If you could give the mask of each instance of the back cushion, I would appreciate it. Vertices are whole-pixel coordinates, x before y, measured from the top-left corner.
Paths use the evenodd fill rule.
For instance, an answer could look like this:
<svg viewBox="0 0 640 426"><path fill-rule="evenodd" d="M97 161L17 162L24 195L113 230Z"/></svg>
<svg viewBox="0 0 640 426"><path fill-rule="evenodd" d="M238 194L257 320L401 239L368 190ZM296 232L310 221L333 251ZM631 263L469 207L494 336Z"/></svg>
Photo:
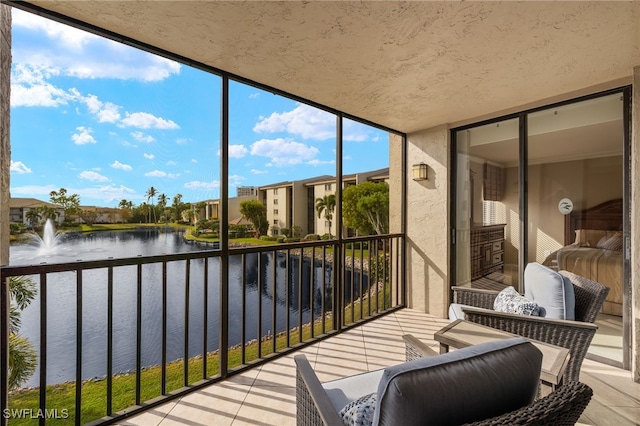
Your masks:
<svg viewBox="0 0 640 426"><path fill-rule="evenodd" d="M537 303L540 308L540 316L545 316L549 318L575 320L575 298L573 285L569 279L556 271L540 264L536 262L531 262L525 268L524 275L525 297Z"/></svg>
<svg viewBox="0 0 640 426"><path fill-rule="evenodd" d="M537 394L542 358L541 352L523 337L493 341L461 349L442 355L422 358L388 368L384 372L377 391L378 406L375 412L373 424L386 426L441 425L457 425L490 418L518 409L531 403Z"/></svg>

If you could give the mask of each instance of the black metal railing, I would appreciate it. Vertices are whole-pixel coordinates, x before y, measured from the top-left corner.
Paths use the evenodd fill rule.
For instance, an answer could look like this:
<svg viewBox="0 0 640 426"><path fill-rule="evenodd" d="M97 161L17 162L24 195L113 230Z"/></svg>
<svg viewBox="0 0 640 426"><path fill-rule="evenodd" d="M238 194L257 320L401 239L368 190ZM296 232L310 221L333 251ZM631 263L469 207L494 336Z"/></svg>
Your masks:
<svg viewBox="0 0 640 426"><path fill-rule="evenodd" d="M1 424L19 424L28 417L31 423L47 424L49 418L68 418L70 423L108 424L162 403L169 399L227 377L404 305L405 293L402 262L404 239L400 234L331 241L322 241L118 259L26 266L8 266L0 269L1 336L6 343L9 335L9 288L11 277L27 277L35 282L38 292L30 314L37 330L33 343L38 355L38 365L32 389L13 391L2 389L0 402ZM4 346L0 354L3 384L9 374L8 351ZM74 395L73 401L60 397L62 393ZM96 407L96 399L105 402Z"/></svg>

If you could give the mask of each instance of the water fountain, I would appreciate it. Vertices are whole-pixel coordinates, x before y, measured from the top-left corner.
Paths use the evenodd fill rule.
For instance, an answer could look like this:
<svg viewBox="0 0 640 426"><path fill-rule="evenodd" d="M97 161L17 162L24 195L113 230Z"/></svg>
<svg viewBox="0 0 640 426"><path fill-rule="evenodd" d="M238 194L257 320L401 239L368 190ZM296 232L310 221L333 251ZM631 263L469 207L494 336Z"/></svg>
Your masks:
<svg viewBox="0 0 640 426"><path fill-rule="evenodd" d="M42 237L35 235L34 238L38 241L39 254L49 254L55 252L57 246L61 238L61 234L56 234L56 230L52 220L48 218L44 226L43 233Z"/></svg>

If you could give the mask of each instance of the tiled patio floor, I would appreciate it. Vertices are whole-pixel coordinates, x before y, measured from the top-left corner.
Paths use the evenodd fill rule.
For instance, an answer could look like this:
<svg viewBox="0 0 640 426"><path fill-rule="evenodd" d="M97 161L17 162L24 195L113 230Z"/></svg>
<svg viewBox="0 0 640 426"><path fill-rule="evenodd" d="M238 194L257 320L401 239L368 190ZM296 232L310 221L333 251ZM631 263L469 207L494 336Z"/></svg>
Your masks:
<svg viewBox="0 0 640 426"><path fill-rule="evenodd" d="M173 425L266 425L295 425L295 368L292 354L267 363L262 366L153 409L118 424L124 425L164 426ZM305 354L323 382L348 375L381 368L404 361L404 346L401 335L411 334L437 348L437 344L433 339L433 334L449 322L407 308L298 351L294 354ZM640 384L633 383L629 372L585 359L580 379L594 389L594 396L580 420L582 425L640 425Z"/></svg>

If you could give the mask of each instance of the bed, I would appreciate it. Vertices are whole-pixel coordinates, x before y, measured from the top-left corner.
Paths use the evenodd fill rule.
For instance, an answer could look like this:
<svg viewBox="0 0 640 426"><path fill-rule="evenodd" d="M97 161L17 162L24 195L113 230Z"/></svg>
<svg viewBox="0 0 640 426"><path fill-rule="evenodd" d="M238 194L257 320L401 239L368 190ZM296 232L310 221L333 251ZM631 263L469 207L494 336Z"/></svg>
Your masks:
<svg viewBox="0 0 640 426"><path fill-rule="evenodd" d="M622 230L623 204L621 199L615 199L585 210L572 212L565 219L565 246L548 256L544 261L545 265L572 272L608 286L610 290L602 309L603 313L622 316L623 273Z"/></svg>

